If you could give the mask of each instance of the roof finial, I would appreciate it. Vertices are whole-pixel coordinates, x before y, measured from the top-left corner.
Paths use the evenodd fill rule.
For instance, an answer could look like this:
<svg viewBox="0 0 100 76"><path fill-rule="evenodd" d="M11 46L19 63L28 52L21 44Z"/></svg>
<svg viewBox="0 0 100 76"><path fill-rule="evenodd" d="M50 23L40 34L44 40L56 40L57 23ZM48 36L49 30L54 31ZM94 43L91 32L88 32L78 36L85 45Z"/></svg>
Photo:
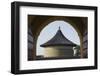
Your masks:
<svg viewBox="0 0 100 76"><path fill-rule="evenodd" d="M60 27L59 25L59 29L60 31Z"/></svg>

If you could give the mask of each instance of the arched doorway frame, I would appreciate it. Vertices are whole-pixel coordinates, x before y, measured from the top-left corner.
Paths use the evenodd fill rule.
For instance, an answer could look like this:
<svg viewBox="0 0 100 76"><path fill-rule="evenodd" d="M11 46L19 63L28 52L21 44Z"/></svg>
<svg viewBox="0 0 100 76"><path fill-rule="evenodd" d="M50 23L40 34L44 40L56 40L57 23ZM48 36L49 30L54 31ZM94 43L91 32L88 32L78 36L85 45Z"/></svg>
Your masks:
<svg viewBox="0 0 100 76"><path fill-rule="evenodd" d="M80 45L81 49L80 47L81 58L83 58L83 43L82 45L83 38L82 34L77 26L74 22L67 18L63 17L51 17L53 18L49 18L43 23L42 23L40 28L38 28L36 36L36 46L37 44L37 40L40 33L43 29L43 28L49 24L50 23L54 21L56 21L61 20L66 22L70 24L71 26L72 24L72 26L76 31L78 34L80 41Z"/></svg>

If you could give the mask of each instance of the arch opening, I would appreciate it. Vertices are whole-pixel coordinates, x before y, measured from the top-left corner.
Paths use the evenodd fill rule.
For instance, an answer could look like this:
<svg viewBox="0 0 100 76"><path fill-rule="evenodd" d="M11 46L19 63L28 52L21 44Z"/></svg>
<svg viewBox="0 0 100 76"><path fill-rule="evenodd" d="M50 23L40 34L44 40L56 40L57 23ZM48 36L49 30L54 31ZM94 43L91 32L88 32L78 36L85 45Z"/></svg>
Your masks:
<svg viewBox="0 0 100 76"><path fill-rule="evenodd" d="M65 37L66 38L70 41L78 46L80 46L81 42L80 44L80 39L79 35L76 30L72 25L67 22L63 20L56 20L54 21L53 21L47 24L42 30L39 35L37 39L36 50L36 55L40 57L41 55L43 58L44 54L44 48L39 45L43 44L53 38L56 34L59 29L60 26L60 31L61 29L62 33ZM74 53L72 54L75 54L75 49L74 51L73 49Z"/></svg>

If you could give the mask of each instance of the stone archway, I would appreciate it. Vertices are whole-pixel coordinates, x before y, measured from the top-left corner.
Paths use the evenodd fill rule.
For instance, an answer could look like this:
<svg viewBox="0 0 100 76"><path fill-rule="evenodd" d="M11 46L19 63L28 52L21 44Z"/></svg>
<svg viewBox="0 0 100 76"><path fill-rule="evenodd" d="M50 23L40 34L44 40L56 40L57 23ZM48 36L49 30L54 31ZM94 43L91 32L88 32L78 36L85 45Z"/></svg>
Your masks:
<svg viewBox="0 0 100 76"><path fill-rule="evenodd" d="M81 58L83 57L83 53L82 49L83 51L82 43L83 39L81 38L83 38L81 33L76 26L78 26L71 21L71 20L64 17L52 17L54 18L50 18L47 20L42 24L41 23L41 28L38 29L37 36L38 37L43 28L49 24L50 23L54 21L62 20L63 21L67 22L72 25L72 26L77 32L80 39L80 44L81 50L80 48L81 52ZM37 42L36 43L37 45Z"/></svg>
<svg viewBox="0 0 100 76"><path fill-rule="evenodd" d="M35 46L34 51L35 49L34 53L36 53L36 47L37 39L41 31L45 26L53 21L58 20L62 20L66 22L67 22L73 26L71 27L74 27L78 34L80 39L81 49L81 58L83 58L83 33L87 28L87 18L77 17L71 17L57 16L46 16L48 17L43 16L42 18L37 16L33 16L33 19L31 19L31 25L33 32L32 31L33 35L33 36L35 40L35 45L34 43ZM37 21L40 21L38 24ZM35 28L37 29L34 29Z"/></svg>

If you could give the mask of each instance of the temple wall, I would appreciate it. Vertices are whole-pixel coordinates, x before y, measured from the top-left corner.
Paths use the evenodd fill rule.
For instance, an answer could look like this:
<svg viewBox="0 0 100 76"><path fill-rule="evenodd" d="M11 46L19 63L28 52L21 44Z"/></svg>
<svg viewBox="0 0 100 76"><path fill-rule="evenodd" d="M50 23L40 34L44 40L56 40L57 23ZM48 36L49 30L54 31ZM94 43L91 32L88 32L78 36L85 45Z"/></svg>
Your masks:
<svg viewBox="0 0 100 76"><path fill-rule="evenodd" d="M67 46L55 46L57 47L54 46L52 47L46 47L44 50L44 57L72 57L73 55L73 51L72 47L67 47L69 46L65 47Z"/></svg>

